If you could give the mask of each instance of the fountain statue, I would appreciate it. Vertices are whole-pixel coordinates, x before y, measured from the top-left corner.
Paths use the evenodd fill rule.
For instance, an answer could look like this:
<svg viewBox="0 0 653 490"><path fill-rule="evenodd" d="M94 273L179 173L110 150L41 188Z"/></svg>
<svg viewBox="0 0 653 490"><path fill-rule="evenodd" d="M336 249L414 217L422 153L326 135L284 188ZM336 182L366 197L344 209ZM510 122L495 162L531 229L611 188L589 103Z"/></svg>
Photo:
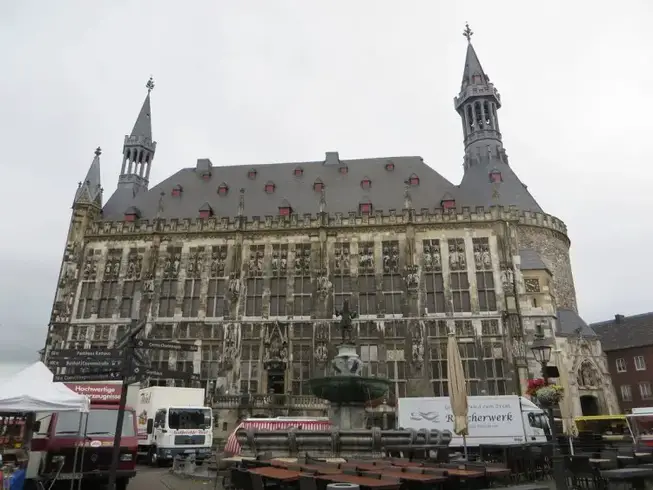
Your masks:
<svg viewBox="0 0 653 490"><path fill-rule="evenodd" d="M349 309L349 301L345 300L341 311L336 311L336 315L340 317L339 325L342 333L342 341L337 347L338 351L331 363L333 370L333 376L309 379L309 385L314 395L330 402L329 416L333 424L340 429L365 429L365 404L370 401L382 398L388 390L390 383L389 379L382 378L361 376L363 363L357 353L352 333L353 329L352 321L357 315Z"/></svg>

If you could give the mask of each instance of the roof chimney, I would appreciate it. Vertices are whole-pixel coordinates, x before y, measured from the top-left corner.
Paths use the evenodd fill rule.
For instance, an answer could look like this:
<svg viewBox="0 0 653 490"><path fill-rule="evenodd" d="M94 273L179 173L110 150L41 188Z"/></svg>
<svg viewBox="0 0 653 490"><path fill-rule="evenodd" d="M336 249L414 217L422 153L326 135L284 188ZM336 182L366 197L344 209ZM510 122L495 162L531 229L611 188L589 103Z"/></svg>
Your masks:
<svg viewBox="0 0 653 490"><path fill-rule="evenodd" d="M340 162L339 157L339 153L337 152L326 152L325 166L326 165L339 165Z"/></svg>
<svg viewBox="0 0 653 490"><path fill-rule="evenodd" d="M622 324L625 318L624 315L620 314L615 314L615 323L618 324Z"/></svg>

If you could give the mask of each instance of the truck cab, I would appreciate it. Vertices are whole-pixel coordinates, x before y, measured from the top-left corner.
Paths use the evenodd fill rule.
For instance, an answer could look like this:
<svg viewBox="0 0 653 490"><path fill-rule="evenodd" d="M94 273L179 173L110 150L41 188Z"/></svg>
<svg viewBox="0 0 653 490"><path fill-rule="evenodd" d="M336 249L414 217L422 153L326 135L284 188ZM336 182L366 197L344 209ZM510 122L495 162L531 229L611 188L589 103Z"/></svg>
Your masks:
<svg viewBox="0 0 653 490"><path fill-rule="evenodd" d="M111 401L104 396L94 397L92 391L85 393L92 399L89 414L76 412L37 413L26 476L28 480L55 480L62 481L81 480L94 486L99 486L108 483L118 414L118 404ZM138 443L135 410L129 406L125 408L116 486L118 490L124 490L132 477L136 475L136 456ZM79 388L78 392L84 389L80 383ZM121 387L110 387L119 391Z"/></svg>
<svg viewBox="0 0 653 490"><path fill-rule="evenodd" d="M213 430L212 426L213 418L211 409L203 406L187 407L180 407L170 406L157 409L153 417L147 420L145 439L142 435L139 444L139 454L147 457L149 465L158 465L169 464L177 456L186 456L195 455L196 461L201 462L211 455L213 439Z"/></svg>

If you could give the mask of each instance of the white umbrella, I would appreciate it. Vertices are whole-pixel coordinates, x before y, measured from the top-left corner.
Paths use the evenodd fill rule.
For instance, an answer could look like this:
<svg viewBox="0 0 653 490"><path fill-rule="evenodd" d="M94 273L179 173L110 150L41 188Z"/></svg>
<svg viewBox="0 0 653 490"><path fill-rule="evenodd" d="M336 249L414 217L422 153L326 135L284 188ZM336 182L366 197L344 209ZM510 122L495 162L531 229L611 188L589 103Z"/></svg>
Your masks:
<svg viewBox="0 0 653 490"><path fill-rule="evenodd" d="M448 360L447 364L449 395L452 411L454 418L454 433L463 436L465 455L467 459L466 435L468 435L468 404L465 377L464 371L457 340L454 333L450 333L448 338L447 351L447 356Z"/></svg>
<svg viewBox="0 0 653 490"><path fill-rule="evenodd" d="M578 431L574 420L572 402L570 395L570 388L564 355L561 350L556 350L554 360L559 372L559 383L562 387L564 391L563 397L559 404L564 434L568 436L570 440L578 435Z"/></svg>

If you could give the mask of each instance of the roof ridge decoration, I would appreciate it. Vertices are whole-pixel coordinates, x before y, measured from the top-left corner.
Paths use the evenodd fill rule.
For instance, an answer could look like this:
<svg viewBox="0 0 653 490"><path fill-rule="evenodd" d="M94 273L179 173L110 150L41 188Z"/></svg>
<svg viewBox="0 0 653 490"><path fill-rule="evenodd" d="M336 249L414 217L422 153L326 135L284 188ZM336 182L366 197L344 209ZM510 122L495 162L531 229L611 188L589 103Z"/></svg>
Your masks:
<svg viewBox="0 0 653 490"><path fill-rule="evenodd" d="M100 207L102 206L102 197L103 189L101 185L100 155L103 153L99 145L94 152L94 157L85 177L84 181L78 183L78 188L75 194L73 204L93 204Z"/></svg>

